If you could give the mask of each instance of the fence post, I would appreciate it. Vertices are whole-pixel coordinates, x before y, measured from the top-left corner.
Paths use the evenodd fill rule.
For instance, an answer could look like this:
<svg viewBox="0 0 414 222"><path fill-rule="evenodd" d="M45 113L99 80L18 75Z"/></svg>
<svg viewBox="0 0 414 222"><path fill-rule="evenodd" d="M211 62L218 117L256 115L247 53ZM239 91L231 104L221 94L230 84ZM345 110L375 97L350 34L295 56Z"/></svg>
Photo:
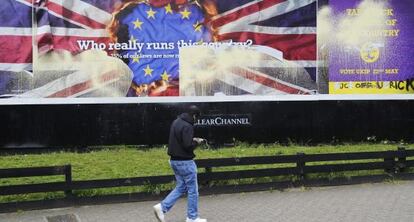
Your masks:
<svg viewBox="0 0 414 222"><path fill-rule="evenodd" d="M212 167L205 167L205 172L208 178L210 175L211 172L212 174ZM205 182L205 186L206 185L209 187L211 187L211 181L210 180L206 180Z"/></svg>
<svg viewBox="0 0 414 222"><path fill-rule="evenodd" d="M298 158L296 163L297 171L298 174L297 175L300 183L303 183L305 180L306 179L305 176L304 167L305 169L305 162L304 158L306 153L300 152L297 153L297 158Z"/></svg>
<svg viewBox="0 0 414 222"><path fill-rule="evenodd" d="M406 156L407 156L405 147L398 147L398 160L396 166L396 171L399 172L405 172L406 170Z"/></svg>
<svg viewBox="0 0 414 222"><path fill-rule="evenodd" d="M395 156L391 156L393 157L388 157L384 158L384 165L385 163L384 170L387 174L388 173L394 174L395 172ZM396 151L389 151L387 152L393 153Z"/></svg>
<svg viewBox="0 0 414 222"><path fill-rule="evenodd" d="M65 165L65 179L66 187L65 194L66 198L69 198L73 196L72 189L72 178L71 165Z"/></svg>

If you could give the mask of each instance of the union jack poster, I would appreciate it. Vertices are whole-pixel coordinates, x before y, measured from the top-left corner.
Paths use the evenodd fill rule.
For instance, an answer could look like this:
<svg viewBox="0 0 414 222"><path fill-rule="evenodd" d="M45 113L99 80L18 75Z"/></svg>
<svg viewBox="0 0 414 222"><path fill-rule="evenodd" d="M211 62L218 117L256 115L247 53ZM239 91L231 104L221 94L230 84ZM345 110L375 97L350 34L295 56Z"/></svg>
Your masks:
<svg viewBox="0 0 414 222"><path fill-rule="evenodd" d="M4 98L109 97L189 96L252 95L311 94L316 91L316 0L3 0L0 9L0 95Z"/></svg>

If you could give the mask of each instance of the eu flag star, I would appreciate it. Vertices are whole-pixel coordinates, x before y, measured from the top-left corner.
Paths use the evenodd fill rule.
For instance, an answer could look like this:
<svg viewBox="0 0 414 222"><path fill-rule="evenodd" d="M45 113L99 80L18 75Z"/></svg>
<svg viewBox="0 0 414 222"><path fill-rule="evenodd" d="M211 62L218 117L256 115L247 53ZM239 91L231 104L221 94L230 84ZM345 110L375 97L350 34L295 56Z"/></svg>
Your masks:
<svg viewBox="0 0 414 222"><path fill-rule="evenodd" d="M134 43L138 40L137 39L136 40L132 34L130 37L130 41Z"/></svg>
<svg viewBox="0 0 414 222"><path fill-rule="evenodd" d="M203 39L201 39L195 43L197 44L195 45L202 45L204 43Z"/></svg>
<svg viewBox="0 0 414 222"><path fill-rule="evenodd" d="M148 19L152 18L155 19L155 15L157 12L152 10L152 8L150 8L147 12L146 10L147 16Z"/></svg>
<svg viewBox="0 0 414 222"><path fill-rule="evenodd" d="M132 63L139 63L140 59L138 54L134 54L136 55L133 55L132 59Z"/></svg>
<svg viewBox="0 0 414 222"><path fill-rule="evenodd" d="M189 19L191 13L192 12L187 10L189 9L185 8L184 10L179 13L182 15L182 19Z"/></svg>
<svg viewBox="0 0 414 222"><path fill-rule="evenodd" d="M143 69L145 73L145 76L149 76L147 75L152 76L153 69L150 68L148 64L147 67L144 69Z"/></svg>
<svg viewBox="0 0 414 222"><path fill-rule="evenodd" d="M134 29L138 29L137 28L141 29L141 27L143 23L143 22L138 19L140 18L138 18L133 22L134 26Z"/></svg>
<svg viewBox="0 0 414 222"><path fill-rule="evenodd" d="M169 80L170 74L169 76L166 70L165 70L161 76L162 78L162 80L167 81Z"/></svg>
<svg viewBox="0 0 414 222"><path fill-rule="evenodd" d="M193 25L194 29L197 33L197 31L202 32L202 27L203 27L201 23L198 21L194 24Z"/></svg>
<svg viewBox="0 0 414 222"><path fill-rule="evenodd" d="M167 15L168 14L170 14L168 13L173 14L172 8L170 4L169 4L164 7Z"/></svg>

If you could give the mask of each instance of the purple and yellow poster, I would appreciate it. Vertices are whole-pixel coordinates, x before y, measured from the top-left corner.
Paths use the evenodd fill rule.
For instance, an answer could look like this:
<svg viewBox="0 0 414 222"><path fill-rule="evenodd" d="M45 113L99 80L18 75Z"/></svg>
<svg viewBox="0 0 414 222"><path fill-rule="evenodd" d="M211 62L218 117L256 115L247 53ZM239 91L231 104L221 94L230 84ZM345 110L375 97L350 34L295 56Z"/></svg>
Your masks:
<svg viewBox="0 0 414 222"><path fill-rule="evenodd" d="M390 0L386 1L358 0L329 0L332 16L332 26L331 31L332 39L329 43L329 94L401 94L414 93L414 31L413 27L414 21L414 2L410 0Z"/></svg>

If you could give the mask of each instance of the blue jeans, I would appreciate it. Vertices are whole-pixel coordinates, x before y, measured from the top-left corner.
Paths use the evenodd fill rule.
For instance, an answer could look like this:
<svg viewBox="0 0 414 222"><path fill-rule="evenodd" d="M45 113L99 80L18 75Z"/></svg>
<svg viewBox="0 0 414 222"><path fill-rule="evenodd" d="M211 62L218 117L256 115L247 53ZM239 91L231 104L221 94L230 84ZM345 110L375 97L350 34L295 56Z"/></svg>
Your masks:
<svg viewBox="0 0 414 222"><path fill-rule="evenodd" d="M191 219L196 219L198 216L198 199L199 193L198 193L197 170L196 163L192 160L178 161L171 160L170 164L174 172L176 179L176 186L161 203L162 209L164 213L168 212L172 208L176 202L182 195L186 193L188 194L187 211L187 217Z"/></svg>

